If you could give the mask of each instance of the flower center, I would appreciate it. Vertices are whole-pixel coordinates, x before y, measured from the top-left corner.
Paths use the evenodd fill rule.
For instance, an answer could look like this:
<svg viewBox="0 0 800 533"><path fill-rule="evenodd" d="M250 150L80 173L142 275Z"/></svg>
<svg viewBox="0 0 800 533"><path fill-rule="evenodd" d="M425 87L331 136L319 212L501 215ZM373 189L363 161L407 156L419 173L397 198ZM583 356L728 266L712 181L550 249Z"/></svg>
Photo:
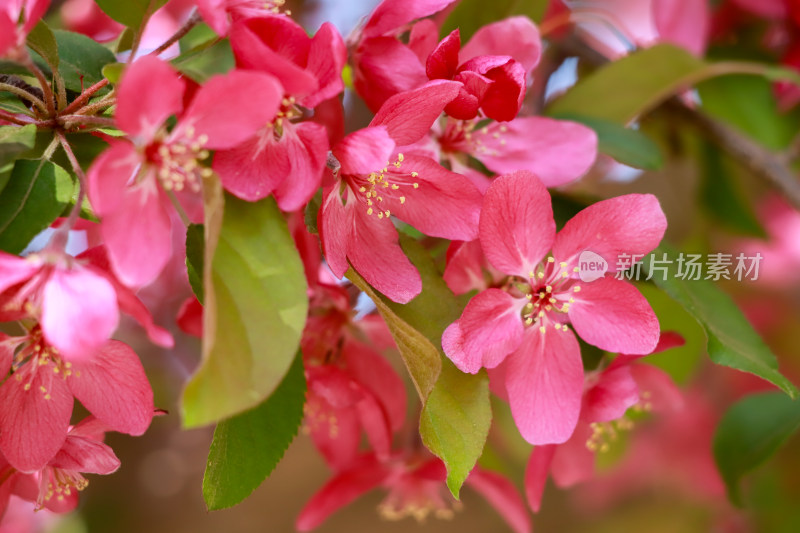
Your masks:
<svg viewBox="0 0 800 533"><path fill-rule="evenodd" d="M183 131L181 136L165 142L157 141L148 146L145 151L147 159L158 168L157 175L164 189L168 191L180 191L187 189L198 193L201 189L202 178L210 177L214 171L201 165L200 162L208 158L210 154L204 147L208 142L208 137L205 133L197 136L194 127L190 126Z"/></svg>
<svg viewBox="0 0 800 533"><path fill-rule="evenodd" d="M377 218L382 219L391 216L390 204L399 205L405 205L406 197L402 192L408 188L419 189L419 183L414 180L419 176L416 171L403 170L404 155L399 153L396 161L387 163L384 168L364 176L350 176L351 188L361 194L360 198L366 207L367 215L377 214Z"/></svg>
<svg viewBox="0 0 800 533"><path fill-rule="evenodd" d="M39 495L37 501L37 509L44 508L44 502L50 501L54 497L59 501L63 501L65 497L71 496L73 490L81 491L85 489L90 482L78 472L49 467L42 471L40 480Z"/></svg>
<svg viewBox="0 0 800 533"><path fill-rule="evenodd" d="M526 326L537 326L543 334L552 321L556 330L566 329L567 325L563 324L564 317L559 316L567 313L571 304L574 303L573 293L579 292L581 287L569 274L568 264L564 262L557 263L553 257L548 257L546 261L542 263L529 273L528 290L524 296L530 301L523 307L522 317Z"/></svg>

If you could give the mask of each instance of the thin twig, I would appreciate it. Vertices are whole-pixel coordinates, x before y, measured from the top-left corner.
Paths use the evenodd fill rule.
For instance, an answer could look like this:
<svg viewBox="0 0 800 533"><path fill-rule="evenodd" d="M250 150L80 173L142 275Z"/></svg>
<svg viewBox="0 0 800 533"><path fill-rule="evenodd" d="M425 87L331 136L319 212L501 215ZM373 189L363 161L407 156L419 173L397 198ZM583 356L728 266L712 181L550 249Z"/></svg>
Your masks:
<svg viewBox="0 0 800 533"><path fill-rule="evenodd" d="M173 35L157 48L148 55L159 55L186 35L195 26L202 20L199 12L195 9L181 28Z"/></svg>
<svg viewBox="0 0 800 533"><path fill-rule="evenodd" d="M11 93L20 98L34 105L44 113L47 111L45 103L34 95L23 89L7 83L0 83L0 91L3 91Z"/></svg>
<svg viewBox="0 0 800 533"><path fill-rule="evenodd" d="M62 113L67 114L71 114L81 107L99 90L108 85L109 81L108 79L103 79L90 87L84 91L74 100L67 107L63 109Z"/></svg>
<svg viewBox="0 0 800 533"><path fill-rule="evenodd" d="M47 79L42 71L32 60L28 54L25 55L22 60L22 65L37 78L38 81L43 92L45 102L49 116L55 116L56 112L56 101L52 90Z"/></svg>
<svg viewBox="0 0 800 533"><path fill-rule="evenodd" d="M69 235L69 231L73 228L79 217L86 195L86 177L68 141L62 132L57 131L56 136L66 155L78 180L79 189L75 204L71 210L66 220L59 227L53 235L47 246L63 250L66 246Z"/></svg>
<svg viewBox="0 0 800 533"><path fill-rule="evenodd" d="M27 122L12 114L0 109L0 119L15 124L23 126L25 125L32 124L32 122Z"/></svg>

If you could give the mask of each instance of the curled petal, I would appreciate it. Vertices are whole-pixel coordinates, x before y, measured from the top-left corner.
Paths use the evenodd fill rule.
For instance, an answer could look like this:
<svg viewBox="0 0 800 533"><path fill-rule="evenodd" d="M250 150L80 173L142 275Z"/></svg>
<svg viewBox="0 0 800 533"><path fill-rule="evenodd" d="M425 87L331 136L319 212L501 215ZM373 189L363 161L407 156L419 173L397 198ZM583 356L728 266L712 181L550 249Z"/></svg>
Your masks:
<svg viewBox="0 0 800 533"><path fill-rule="evenodd" d="M511 56L523 66L526 72L531 72L537 65L541 56L542 47L539 32L536 26L527 16L515 16L483 26L474 34L460 52L459 56L462 63L479 56Z"/></svg>

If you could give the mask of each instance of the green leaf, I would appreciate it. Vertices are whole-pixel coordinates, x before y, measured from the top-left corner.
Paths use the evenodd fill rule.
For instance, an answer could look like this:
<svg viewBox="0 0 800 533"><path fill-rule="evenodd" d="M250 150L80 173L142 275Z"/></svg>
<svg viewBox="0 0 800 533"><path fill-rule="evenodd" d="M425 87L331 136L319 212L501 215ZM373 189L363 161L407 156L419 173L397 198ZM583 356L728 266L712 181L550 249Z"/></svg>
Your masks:
<svg viewBox="0 0 800 533"><path fill-rule="evenodd" d="M450 291L429 254L419 243L403 234L400 239L403 250L420 272L423 288L421 294L405 305L397 304L376 293L351 269L347 276L372 298L390 329L423 401L423 407L420 420L420 434L424 444L436 455L442 459L447 467L447 484L454 496L458 497L460 488L480 456L487 438L492 419L487 376L484 372L474 375L462 373L441 352L441 337L445 328L460 316L464 304Z"/></svg>
<svg viewBox="0 0 800 533"><path fill-rule="evenodd" d="M611 121L573 113L563 113L554 118L578 122L594 130L598 137L598 150L619 162L633 167L648 170L659 170L663 165L663 159L660 149L653 141L640 131L628 128Z"/></svg>
<svg viewBox="0 0 800 533"><path fill-rule="evenodd" d="M654 251L654 255L660 260L665 252L670 262L666 275L656 273L652 279L654 283L682 305L698 321L705 331L709 356L714 363L753 374L772 383L781 389L792 398L797 397L798 389L778 371L777 359L729 296L709 280L684 280L677 277L677 254L666 246L661 246ZM643 261L642 272L648 272L652 254Z"/></svg>
<svg viewBox="0 0 800 533"><path fill-rule="evenodd" d="M722 153L709 143L704 143L703 150L701 155L702 171L701 197L702 205L710 216L721 225L735 232L745 235L766 238L766 232L753 211L748 201L738 189L734 174L735 170L729 160L724 159Z"/></svg>
<svg viewBox="0 0 800 533"><path fill-rule="evenodd" d="M736 506L742 506L742 501L739 483L743 475L765 462L794 433L800 428L800 402L791 399L780 393L773 392L750 395L735 404L725 413L715 432L713 446L715 461L728 490L728 497Z"/></svg>
<svg viewBox="0 0 800 533"><path fill-rule="evenodd" d="M455 29L459 27L462 43L466 44L467 40L480 28L489 23L497 21L516 15L525 15L537 22L541 21L548 6L548 0L494 0L488 9L485 0L461 0L445 21L442 30L442 35L447 35Z"/></svg>
<svg viewBox="0 0 800 533"><path fill-rule="evenodd" d="M202 305L203 302L203 276L204 254L205 243L204 240L204 227L200 224L192 224L187 228L186 245L186 263L188 277L192 290Z"/></svg>
<svg viewBox="0 0 800 533"><path fill-rule="evenodd" d="M780 112L773 91L773 84L761 77L740 75L732 75L708 80L698 84L697 88L702 104L702 109L711 116L730 124L743 133L772 150L778 151L786 147L797 131L798 126L791 116Z"/></svg>
<svg viewBox="0 0 800 533"><path fill-rule="evenodd" d="M690 85L715 74L709 65L683 49L672 45L662 44L636 52L606 65L579 82L549 106L547 114L556 115L572 113L604 119L614 122L625 124L654 107L669 97Z"/></svg>
<svg viewBox="0 0 800 533"><path fill-rule="evenodd" d="M21 127L17 126L0 126L0 167L15 160L17 156L33 148L36 141L36 126L32 124Z"/></svg>
<svg viewBox="0 0 800 533"><path fill-rule="evenodd" d="M458 498L461 487L483 451L492 418L488 377L483 370L477 375L466 374L457 369L449 360L445 360L439 377L422 411L420 421L420 434L423 442L428 449L443 460L447 467L447 485L453 495Z"/></svg>
<svg viewBox="0 0 800 533"><path fill-rule="evenodd" d="M203 496L209 510L218 510L236 505L250 495L270 474L281 459L296 435L302 421L306 387L302 357L299 352L287 374L269 398L254 408L218 424L215 430L209 453L203 484Z"/></svg>
<svg viewBox="0 0 800 533"><path fill-rule="evenodd" d="M110 83L115 85L118 84L122 76L125 67L125 63L111 63L104 66L101 71L104 77L109 80Z"/></svg>
<svg viewBox="0 0 800 533"><path fill-rule="evenodd" d="M167 0L95 0L99 7L110 17L116 21L135 30L139 28L146 19L166 3Z"/></svg>
<svg viewBox="0 0 800 533"><path fill-rule="evenodd" d="M66 89L77 92L98 82L104 78L102 70L105 65L116 62L116 58L112 52L92 39L77 33L61 30L53 30L57 42L60 59L58 70L64 80ZM117 2L121 5L128 2Z"/></svg>
<svg viewBox="0 0 800 533"><path fill-rule="evenodd" d="M27 45L43 58L51 68L58 68L59 64L58 44L55 37L54 33L44 21L39 21L27 37Z"/></svg>
<svg viewBox="0 0 800 533"><path fill-rule="evenodd" d="M48 161L18 160L8 182L0 195L0 249L9 253L16 254L21 253L34 237L53 223L59 216L70 201L75 184L66 170Z"/></svg>
<svg viewBox="0 0 800 533"><path fill-rule="evenodd" d="M242 412L260 403L273 392L286 373L298 348L308 309L307 287L302 263L284 218L272 198L250 203L222 194L218 179L210 178L204 185L206 215L203 283L204 289L203 355L200 367L185 388L182 400L183 421L184 427L195 427L215 422Z"/></svg>

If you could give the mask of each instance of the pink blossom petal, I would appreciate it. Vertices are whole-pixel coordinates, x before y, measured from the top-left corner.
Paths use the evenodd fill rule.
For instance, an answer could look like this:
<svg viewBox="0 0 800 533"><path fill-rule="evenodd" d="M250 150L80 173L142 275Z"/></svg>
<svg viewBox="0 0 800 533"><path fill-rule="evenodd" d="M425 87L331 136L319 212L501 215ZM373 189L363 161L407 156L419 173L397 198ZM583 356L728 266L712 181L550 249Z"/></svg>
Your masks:
<svg viewBox="0 0 800 533"><path fill-rule="evenodd" d="M360 496L377 487L387 478L390 472L376 459L373 454L360 457L349 469L337 474L320 489L302 509L295 524L296 529L300 531L309 531L319 526L334 512L350 503Z"/></svg>
<svg viewBox="0 0 800 533"><path fill-rule="evenodd" d="M668 224L657 198L649 194L629 194L598 202L584 209L571 219L557 235L553 249L553 255L557 260L567 262L570 268L575 266L581 253L588 250L600 255L608 262L610 272L615 272L619 267L618 257L622 254L643 256L653 250L660 242Z"/></svg>
<svg viewBox="0 0 800 533"><path fill-rule="evenodd" d="M459 91L460 84L451 81L435 80L413 90L394 95L386 101L370 123L370 126L384 125L390 135L398 146L410 145L419 141L428 133L435 120L439 117L447 104L456 97Z"/></svg>
<svg viewBox="0 0 800 533"><path fill-rule="evenodd" d="M272 128L268 128L260 135L232 149L217 152L214 159L214 168L220 176L225 189L239 197L249 201L257 201L274 192L281 210L294 211L305 205L319 187L328 151L327 135L324 128L317 124L305 122L296 125L287 123L280 139L275 140Z"/></svg>
<svg viewBox="0 0 800 533"><path fill-rule="evenodd" d="M486 116L498 121L510 121L516 117L520 110L525 94L526 80L525 82L526 73L521 64L511 59L506 63L481 74L494 81L488 88L486 93L481 101L481 108Z"/></svg>
<svg viewBox="0 0 800 533"><path fill-rule="evenodd" d="M390 158L395 145L394 141L390 136L386 126L375 126L358 130L348 135L333 148L333 153L341 165L342 174L365 175L385 167Z"/></svg>
<svg viewBox="0 0 800 533"><path fill-rule="evenodd" d="M588 480L593 477L595 470L595 454L587 446L587 442L594 432L587 422L579 422L572 437L565 443L557 447L556 451L551 464L551 476L558 487L567 488Z"/></svg>
<svg viewBox="0 0 800 533"><path fill-rule="evenodd" d="M574 294L575 301L569 308L568 315L577 333L587 342L607 351L635 354L650 354L658 343L660 329L658 320L646 298L630 283L608 277L604 277L590 283L581 284L581 291Z"/></svg>
<svg viewBox="0 0 800 533"><path fill-rule="evenodd" d="M625 366L609 367L599 375L597 383L585 392L583 412L581 414L581 419L588 422L603 422L615 420L623 416L627 410L639 401L639 388L631 373L630 365Z"/></svg>
<svg viewBox="0 0 800 533"><path fill-rule="evenodd" d="M336 470L341 470L349 467L357 456L361 435L357 414L354 409L348 408L336 410L322 398L310 395L306 406L307 412L305 425L316 447L328 465Z"/></svg>
<svg viewBox="0 0 800 533"><path fill-rule="evenodd" d="M272 120L280 107L284 88L271 76L257 72L235 70L225 75L215 76L208 80L196 94L171 137L178 138L186 134L189 140L207 136L208 141L202 146L215 150L232 148L253 136L256 131ZM248 101L258 102L257 106L246 106L241 104ZM195 129L194 136L186 133L189 126Z"/></svg>
<svg viewBox="0 0 800 533"><path fill-rule="evenodd" d="M21 472L31 473L42 469L58 451L66 438L73 405L73 398L61 376L54 373L52 365L46 365L33 369L18 371L19 380L14 377L7 379L0 389L0 450L12 466Z"/></svg>
<svg viewBox="0 0 800 533"><path fill-rule="evenodd" d="M113 287L116 294L117 302L120 311L131 316L144 328L150 340L156 344L170 349L175 343L169 331L155 324L153 317L147 308L131 289L120 283L112 273L109 259L105 247L97 246L84 252L77 257L81 259L88 259L95 273L103 276Z"/></svg>
<svg viewBox="0 0 800 533"><path fill-rule="evenodd" d="M74 362L93 357L95 352L108 340L117 327L119 320L116 292L111 284L103 277L85 268L75 268L70 270L56 269L51 273L42 293L42 309L41 324L44 335L48 342L57 348L63 358Z"/></svg>
<svg viewBox="0 0 800 533"><path fill-rule="evenodd" d="M319 83L319 90L304 99L301 104L312 109L320 103L337 95L344 90L344 83L342 79L342 71L347 59L347 51L341 36L334 26L329 22L324 22L312 39L309 50L307 68L317 79Z"/></svg>
<svg viewBox="0 0 800 533"><path fill-rule="evenodd" d="M579 345L571 330L562 331L550 328L543 334L536 326L527 329L520 348L508 356L505 363L506 385L512 415L523 438L531 444L559 444L567 441L575 429L580 411L584 377Z"/></svg>
<svg viewBox="0 0 800 533"><path fill-rule="evenodd" d="M385 34L417 19L429 16L442 10L456 0L385 0L376 7L365 24L363 32L365 37L373 37Z"/></svg>
<svg viewBox="0 0 800 533"><path fill-rule="evenodd" d="M117 101L115 117L120 128L143 144L149 143L154 137L156 132L170 116L180 112L183 105L182 99L185 88L185 83L171 66L154 56L147 55L137 60L126 69L117 88Z"/></svg>
<svg viewBox="0 0 800 533"><path fill-rule="evenodd" d="M143 434L149 426L154 414L153 393L138 357L128 345L112 339L93 359L73 365L73 372L67 381L69 388L78 400L99 420L105 423L112 430L137 436Z"/></svg>
<svg viewBox="0 0 800 533"><path fill-rule="evenodd" d="M224 6L227 0L196 0L197 7L204 21L220 36L227 36L230 26L230 21L229 16Z"/></svg>
<svg viewBox="0 0 800 533"><path fill-rule="evenodd" d="M548 187L560 186L575 180L585 174L594 163L597 153L597 136L593 130L577 123L540 117L523 117L504 123L492 123L485 128L477 130L472 134L475 145L472 154L491 170L498 173L512 172L518 170L527 170L533 172Z"/></svg>
<svg viewBox="0 0 800 533"><path fill-rule="evenodd" d="M472 471L465 483L482 495L498 512L515 533L531 533L531 521L524 503L519 493L512 483L505 477L497 473L477 468Z"/></svg>
<svg viewBox="0 0 800 533"><path fill-rule="evenodd" d="M338 184L323 194L324 202L318 217L318 226L324 254L329 267L336 278L342 278L349 267L347 260L348 243L354 224L355 200L350 201L348 206L341 200ZM352 196L351 192L347 189L346 194Z"/></svg>
<svg viewBox="0 0 800 533"><path fill-rule="evenodd" d="M9 374L14 357L16 349L25 338L20 338L10 337L4 333L0 332L0 380L4 379Z"/></svg>
<svg viewBox="0 0 800 533"><path fill-rule="evenodd" d="M190 335L200 338L203 336L202 318L203 312L203 307L196 297L190 297L184 301L179 310L176 321L181 330Z"/></svg>
<svg viewBox="0 0 800 533"><path fill-rule="evenodd" d="M653 18L660 42L672 43L683 47L699 57L703 56L708 43L711 26L711 13L709 5L705 2L680 0L652 0Z"/></svg>
<svg viewBox="0 0 800 533"><path fill-rule="evenodd" d="M141 168L143 161L131 143L119 141L115 142L96 159L89 169L87 176L89 198L96 213L101 217L115 212L125 203L127 187L137 175Z"/></svg>
<svg viewBox="0 0 800 533"><path fill-rule="evenodd" d="M633 378L636 382L644 403L654 412L664 414L677 412L683 409L686 404L683 393L675 384L671 377L664 371L651 365L641 364L634 364L630 367Z"/></svg>
<svg viewBox="0 0 800 533"><path fill-rule="evenodd" d="M527 501L533 512L539 512L541 505L541 501L553 458L558 446L554 445L539 445L534 448L530 456L526 467L524 480L525 492Z"/></svg>
<svg viewBox="0 0 800 533"><path fill-rule="evenodd" d="M68 435L62 447L48 465L55 468L77 472L106 475L115 472L120 467L121 463L110 447L94 439L72 435Z"/></svg>
<svg viewBox="0 0 800 533"><path fill-rule="evenodd" d="M6 12L0 11L0 56L4 56L9 49L16 45L17 35L16 21L13 21Z"/></svg>
<svg viewBox="0 0 800 533"><path fill-rule="evenodd" d="M442 337L442 346L445 353L461 371L475 374L482 368L494 368L504 361L508 355L519 347L523 336L523 324L520 313L525 301L516 300L507 293L498 289L491 288L481 292L470 300L460 318L445 330Z"/></svg>
<svg viewBox="0 0 800 533"><path fill-rule="evenodd" d="M369 216L359 205L354 211L353 233L349 239L347 255L354 269L373 287L390 299L398 303L407 303L421 292L422 286L421 278L417 270L404 254L399 244L397 231L391 221L387 219L379 220L375 215Z"/></svg>
<svg viewBox="0 0 800 533"><path fill-rule="evenodd" d="M22 258L0 251L0 293L17 284L32 277L41 267L41 261L34 258Z"/></svg>
<svg viewBox="0 0 800 533"><path fill-rule="evenodd" d="M383 189L381 208L389 211L397 217L427 235L449 239L466 240L475 240L478 236L478 228L482 199L481 194L468 178L445 169L435 161L426 157L416 156L406 156L400 169L402 176L395 175L392 168L387 175L387 180L399 187L396 191L389 189ZM413 176L410 172L415 172L419 175Z"/></svg>
<svg viewBox="0 0 800 533"><path fill-rule="evenodd" d="M480 240L484 253L491 264L503 273L526 277L544 257L552 245L555 237L555 225L549 193L540 180L530 172L521 171L496 178L486 193L480 220Z"/></svg>
<svg viewBox="0 0 800 533"><path fill-rule="evenodd" d="M342 352L349 375L379 400L390 422L390 428L395 431L399 430L403 425L406 416L407 404L406 391L404 383L387 360L369 346L351 339L346 339Z"/></svg>
<svg viewBox="0 0 800 533"><path fill-rule="evenodd" d="M356 52L355 77L354 84L358 93L364 100L371 111L377 112L385 101L395 94L416 88L426 83L428 79L423 65L412 50L394 38L381 37L364 40Z"/></svg>
<svg viewBox="0 0 800 533"><path fill-rule="evenodd" d="M482 26L462 49L459 55L461 64L477 56L511 56L523 66L526 72L531 72L537 65L541 56L542 44L537 26L526 16L516 16Z"/></svg>
<svg viewBox="0 0 800 533"><path fill-rule="evenodd" d="M456 73L459 63L459 51L461 46L460 33L458 29L455 29L438 44L428 57L426 63L426 74L431 80L438 79L451 80Z"/></svg>
<svg viewBox="0 0 800 533"><path fill-rule="evenodd" d="M371 449L381 458L388 457L391 450L392 433L387 416L375 396L368 393L356 405L359 421L365 432Z"/></svg>
<svg viewBox="0 0 800 533"><path fill-rule="evenodd" d="M141 287L153 281L163 269L172 254L171 229L171 222L168 212L171 207L166 195L160 191L155 181L155 176L151 175L138 184L127 189L123 202L115 210L101 215L102 221L101 230L107 246L111 263L115 273L122 283L130 287ZM112 182L105 185L112 186Z"/></svg>
<svg viewBox="0 0 800 533"><path fill-rule="evenodd" d="M437 45L439 40L439 31L438 27L434 21L430 19L422 19L413 25L410 31L409 38L408 47L415 53L421 64L425 64L429 55L433 52Z"/></svg>
<svg viewBox="0 0 800 533"><path fill-rule="evenodd" d="M487 286L483 271L485 260L479 241L475 240L470 242L452 242L448 249L446 266L443 277L451 291L458 295L466 293L472 290L485 290Z"/></svg>
<svg viewBox="0 0 800 533"><path fill-rule="evenodd" d="M314 74L306 69L311 40L300 25L286 17L261 17L244 20L232 26L230 34L231 45L239 68L259 71L274 76L280 83L285 93L299 97L312 94L320 90L319 82Z"/></svg>

